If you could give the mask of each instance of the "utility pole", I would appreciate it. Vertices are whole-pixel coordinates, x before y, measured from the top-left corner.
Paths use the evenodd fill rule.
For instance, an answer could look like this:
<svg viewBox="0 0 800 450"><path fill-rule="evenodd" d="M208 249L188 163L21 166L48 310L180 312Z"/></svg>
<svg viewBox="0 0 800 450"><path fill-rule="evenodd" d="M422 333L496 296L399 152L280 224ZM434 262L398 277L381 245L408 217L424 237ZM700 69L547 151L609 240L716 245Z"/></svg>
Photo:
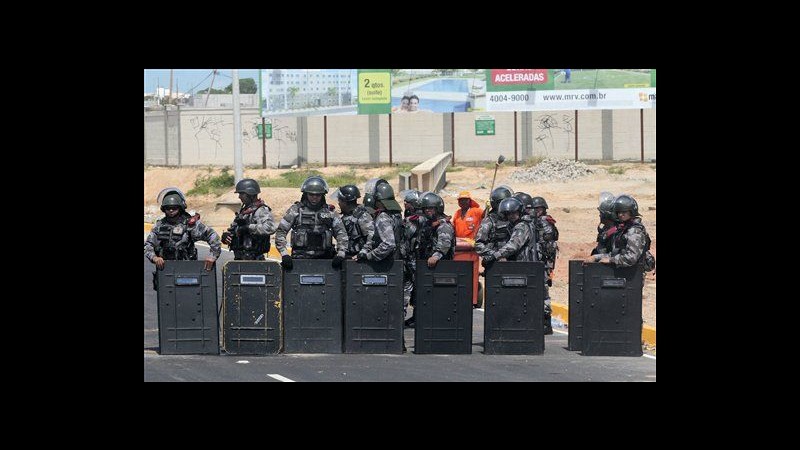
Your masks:
<svg viewBox="0 0 800 450"><path fill-rule="evenodd" d="M170 69L170 76L169 93L169 97L170 101L167 102L170 103L171 103L173 88L173 73L174 69Z"/></svg>
<svg viewBox="0 0 800 450"><path fill-rule="evenodd" d="M233 110L234 140L234 156L235 182L239 182L243 178L242 159L242 142L241 121L239 95L239 80L238 69L232 69L232 88Z"/></svg>
<svg viewBox="0 0 800 450"><path fill-rule="evenodd" d="M212 77L210 86L208 89L204 105L204 107L206 107L208 102L211 91L213 87L213 83L217 72L217 69L213 69Z"/></svg>

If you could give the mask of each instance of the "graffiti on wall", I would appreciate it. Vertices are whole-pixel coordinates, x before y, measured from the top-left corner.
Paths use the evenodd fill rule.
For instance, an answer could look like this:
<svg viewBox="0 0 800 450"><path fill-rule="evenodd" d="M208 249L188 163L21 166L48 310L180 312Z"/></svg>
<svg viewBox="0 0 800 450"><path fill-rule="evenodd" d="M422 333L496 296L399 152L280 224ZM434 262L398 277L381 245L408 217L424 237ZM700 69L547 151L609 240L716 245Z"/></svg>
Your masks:
<svg viewBox="0 0 800 450"><path fill-rule="evenodd" d="M198 152L200 151L200 138L209 139L215 142L214 156L217 157L217 150L223 148L222 131L227 124L220 116L197 116L191 118L189 121L193 129Z"/></svg>
<svg viewBox="0 0 800 450"><path fill-rule="evenodd" d="M574 117L564 114L561 116L560 123L556 116L548 114L540 117L537 125L538 129L538 134L535 139L543 145L544 149L544 155L549 155L549 150L555 150L556 140L563 140L565 147L565 151L569 151L573 144L574 124L573 125ZM567 135L565 136L558 136L559 132Z"/></svg>

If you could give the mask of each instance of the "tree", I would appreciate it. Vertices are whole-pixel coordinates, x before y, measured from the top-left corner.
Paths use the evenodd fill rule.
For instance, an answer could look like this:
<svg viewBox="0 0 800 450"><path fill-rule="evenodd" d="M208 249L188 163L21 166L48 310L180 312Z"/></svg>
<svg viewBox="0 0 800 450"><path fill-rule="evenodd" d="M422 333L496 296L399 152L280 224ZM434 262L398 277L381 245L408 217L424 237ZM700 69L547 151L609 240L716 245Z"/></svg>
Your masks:
<svg viewBox="0 0 800 450"><path fill-rule="evenodd" d="M241 94L256 94L258 91L258 87L256 81L252 78L245 78L240 80L239 86Z"/></svg>
<svg viewBox="0 0 800 450"><path fill-rule="evenodd" d="M211 90L211 94L219 94L228 93L232 92L232 89L228 91L212 88ZM198 91L198 94L204 94L208 92L208 88Z"/></svg>
<svg viewBox="0 0 800 450"><path fill-rule="evenodd" d="M245 78L239 80L239 86L240 94L256 94L258 89L255 80L252 78ZM221 93L232 94L232 87L233 83L230 83Z"/></svg>

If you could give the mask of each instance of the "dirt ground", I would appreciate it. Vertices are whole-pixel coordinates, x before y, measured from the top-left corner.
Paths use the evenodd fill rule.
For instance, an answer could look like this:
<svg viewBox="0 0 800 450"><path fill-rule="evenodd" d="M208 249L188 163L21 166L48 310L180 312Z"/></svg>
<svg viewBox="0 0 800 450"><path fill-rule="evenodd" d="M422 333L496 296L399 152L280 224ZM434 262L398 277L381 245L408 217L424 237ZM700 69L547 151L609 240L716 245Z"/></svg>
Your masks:
<svg viewBox="0 0 800 450"><path fill-rule="evenodd" d="M656 164L618 163L612 165L591 165L595 173L589 176L565 182L519 183L506 180L511 173L522 168L505 165L498 170L495 185L506 184L518 191L545 198L550 208L548 212L555 218L560 236L559 243L560 251L550 292L552 301L566 305L568 301L568 260L581 259L588 255L594 246L598 221L598 199L600 191L609 191L616 195L623 193L630 194L637 200L642 219L652 240L651 251L657 258L656 209ZM168 186L175 186L186 192L193 187L196 176L210 173L206 168L169 168L156 167L144 169L144 197L145 219L162 216L155 199L159 191ZM447 184L441 194L446 203L445 212L450 215L458 208L456 197L461 190L469 190L477 201L483 205L488 198L492 181L493 169L459 166L456 171L447 173ZM210 195L188 197L188 207L200 214L204 222L220 230L228 227L233 217L232 209L218 207L218 203L238 203L237 195L232 190L220 196ZM261 198L271 207L276 220L280 219L291 204L299 199L301 194L298 188L262 188ZM656 326L656 277L654 271L646 275L643 296L643 317L645 325ZM261 178L274 177L292 169L244 169L245 178ZM387 168L356 168L356 171L369 179L387 172ZM353 166L314 168L326 175L349 171ZM398 179L389 179L391 183L397 192ZM612 166L619 173L607 173ZM211 173L219 173L218 168ZM332 190L339 186L331 186Z"/></svg>

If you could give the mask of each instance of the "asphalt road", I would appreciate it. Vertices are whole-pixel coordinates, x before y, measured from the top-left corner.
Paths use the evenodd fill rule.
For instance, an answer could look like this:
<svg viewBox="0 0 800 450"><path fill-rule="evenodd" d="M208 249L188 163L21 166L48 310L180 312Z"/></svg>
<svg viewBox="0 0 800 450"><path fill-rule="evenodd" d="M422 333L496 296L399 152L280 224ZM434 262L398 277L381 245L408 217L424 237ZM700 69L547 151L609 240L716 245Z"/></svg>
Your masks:
<svg viewBox="0 0 800 450"><path fill-rule="evenodd" d="M656 360L652 357L613 357L583 356L578 352L568 351L566 328L557 326L554 334L545 337L545 351L543 355L483 355L483 309L477 309L473 316L473 346L471 355L414 355L414 329L405 329L405 339L409 352L401 355L311 354L283 354L271 356L211 355L161 355L157 354L158 340L156 295L152 288L152 273L154 266L144 258L144 381L294 381L298 382L355 381L478 381L486 382L509 381L656 381ZM232 260L233 254L223 250L217 269L218 302L222 301L222 267L225 261ZM208 254L208 247L198 246L200 260Z"/></svg>

